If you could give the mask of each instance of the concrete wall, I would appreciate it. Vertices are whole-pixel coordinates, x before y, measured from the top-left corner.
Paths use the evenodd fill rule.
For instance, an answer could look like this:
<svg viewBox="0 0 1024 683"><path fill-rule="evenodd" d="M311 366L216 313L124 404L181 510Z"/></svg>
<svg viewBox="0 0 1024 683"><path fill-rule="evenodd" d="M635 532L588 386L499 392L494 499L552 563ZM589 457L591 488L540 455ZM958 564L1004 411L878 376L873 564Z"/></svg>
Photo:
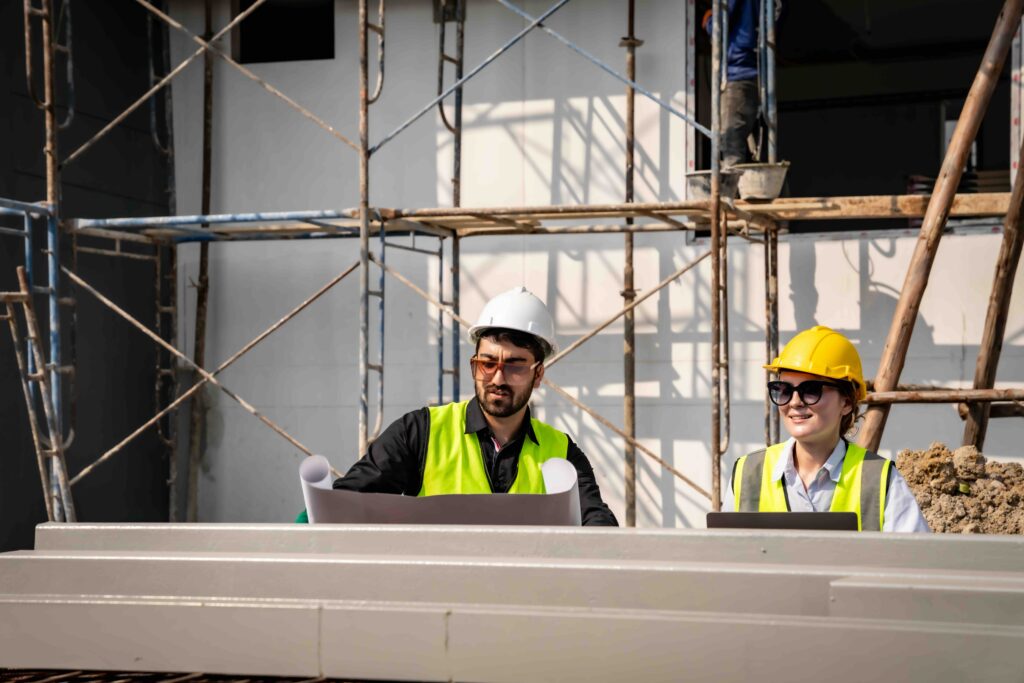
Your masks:
<svg viewBox="0 0 1024 683"><path fill-rule="evenodd" d="M622 195L624 87L545 36L536 33L502 57L466 87L463 205L618 202ZM217 64L214 111L213 212L354 207L357 203L357 155L221 62ZM225 383L342 471L356 459L358 282L352 277L222 375ZM709 486L709 268L706 262L637 310L637 432L642 441L697 481ZM835 326L859 343L868 375L873 375L915 240L895 237L819 241L800 235L780 249L781 338L816 323ZM622 236L473 238L462 244L462 312L472 318L488 297L522 283L548 301L564 345L620 306ZM212 245L208 364L213 367L358 257L353 241ZM201 518L210 521L290 520L302 505L295 474L301 455L219 392L211 395L200 503ZM999 238L996 234L946 238L915 331L903 380L959 384L971 380ZM738 241L730 251L730 322L734 429L722 471L763 439L763 257L758 247ZM383 97L371 110L371 141L378 140L434 95L437 37L428 2L389 1L387 75ZM385 423L436 398L436 312L394 280L387 281ZM450 139L434 111L377 154L371 164L371 205L422 208L450 203ZM255 71L351 137L357 133L357 42L354 1L336 5L336 60L252 65ZM693 107L687 100L687 4L666 0L640 4L637 19L639 81L682 107ZM638 97L637 199L681 200L691 147L685 126ZM621 326L615 324L551 370L551 378L621 424ZM541 418L569 432L591 458L606 498L622 517L622 447L618 439L555 395L541 391L533 401ZM195 65L174 83L180 214L199 211L202 69ZM707 502L639 455L638 522L646 526L702 526ZM548 24L614 65L622 65L625 11L619 2L595 1L566 6ZM935 439L957 444L962 425L950 406L896 408L889 424L882 451L925 447ZM642 292L707 249L705 244L687 244L683 234L637 236L637 286ZM495 3L469 2L467 28L467 66L475 65L524 24ZM1016 293L1000 372L1003 383L1022 382L1022 297ZM182 345L191 351L196 248L181 249ZM421 255L390 250L388 262L428 290L437 292L437 263ZM1023 431L1016 420L991 425L987 452L1014 454ZM201 2L178 0L173 13L201 32ZM538 15L548 3L531 0L524 7ZM462 397L472 391L464 377ZM222 6L217 26L228 19Z"/></svg>

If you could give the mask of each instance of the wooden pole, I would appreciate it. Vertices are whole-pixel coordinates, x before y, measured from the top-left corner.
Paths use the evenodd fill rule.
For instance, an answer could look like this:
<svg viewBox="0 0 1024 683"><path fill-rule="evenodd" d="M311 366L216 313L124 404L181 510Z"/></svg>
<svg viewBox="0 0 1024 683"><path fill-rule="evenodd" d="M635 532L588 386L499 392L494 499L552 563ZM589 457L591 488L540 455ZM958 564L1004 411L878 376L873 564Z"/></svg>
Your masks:
<svg viewBox="0 0 1024 683"><path fill-rule="evenodd" d="M876 405L898 403L965 403L1007 401L1019 401L1024 400L1024 389L949 389L876 392L869 393L863 403L869 405Z"/></svg>
<svg viewBox="0 0 1024 683"><path fill-rule="evenodd" d="M1023 0L1006 0L997 21L983 59L967 97L931 197L883 351L875 384L876 392L886 392L894 389L902 371L914 326L941 236L969 153L994 90L1020 20ZM888 413L888 405L871 406L867 411L860 443L869 450L878 450Z"/></svg>
<svg viewBox="0 0 1024 683"><path fill-rule="evenodd" d="M973 387L977 390L990 389L994 386L996 371L1001 353L1012 290L1024 240L1020 226L1022 210L1024 203L1024 173L1018 168L1013 185L1009 209L1004 222L1003 238L1000 249L977 362ZM962 441L962 445L974 445L979 451L983 448L991 407L989 403L969 403ZM1019 158L1024 159L1024 144Z"/></svg>
<svg viewBox="0 0 1024 683"><path fill-rule="evenodd" d="M988 419L1010 417L1024 417L1024 402L1020 401L1013 401L1015 402L989 403ZM962 403L956 406L961 419L966 420L969 414L970 406L966 403Z"/></svg>

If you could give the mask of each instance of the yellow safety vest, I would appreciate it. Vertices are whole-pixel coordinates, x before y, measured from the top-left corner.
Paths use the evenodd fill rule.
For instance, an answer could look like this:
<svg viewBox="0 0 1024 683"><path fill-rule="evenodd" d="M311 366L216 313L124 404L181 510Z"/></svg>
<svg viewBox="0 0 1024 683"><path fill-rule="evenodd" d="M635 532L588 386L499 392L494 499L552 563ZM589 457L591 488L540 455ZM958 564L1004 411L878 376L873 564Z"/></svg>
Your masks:
<svg viewBox="0 0 1024 683"><path fill-rule="evenodd" d="M830 508L834 512L856 512L858 519L858 530L882 531L889 473L892 462L853 443L848 443L840 474ZM732 485L736 511L790 512L783 478L773 479L772 475L786 444L780 443L740 458L733 472Z"/></svg>
<svg viewBox="0 0 1024 683"><path fill-rule="evenodd" d="M467 401L429 408L429 435L420 496L448 494L487 494L492 492L477 434L465 432ZM531 418L531 423L539 444L526 436L519 456L517 476L508 493L546 494L541 465L548 459L557 457L566 458L568 449L568 435L537 420Z"/></svg>

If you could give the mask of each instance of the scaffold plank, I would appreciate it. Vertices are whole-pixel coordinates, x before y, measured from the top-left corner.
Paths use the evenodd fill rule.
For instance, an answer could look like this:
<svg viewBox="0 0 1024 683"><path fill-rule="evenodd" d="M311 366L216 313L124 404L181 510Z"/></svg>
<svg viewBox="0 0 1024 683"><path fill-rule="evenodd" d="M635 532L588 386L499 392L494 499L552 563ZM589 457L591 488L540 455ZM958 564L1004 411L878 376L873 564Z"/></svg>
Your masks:
<svg viewBox="0 0 1024 683"><path fill-rule="evenodd" d="M387 234L426 234L441 238L481 236L665 232L708 229L708 202L702 201L676 202L496 207L448 207L413 209L374 208L370 212L378 218L371 222L371 233L377 234L382 221ZM358 236L359 220L342 217L354 215L355 209L327 212L291 212L300 218L286 219L288 212L203 216L130 218L95 220L73 219L67 223L69 230L78 235L115 239L158 242L199 240L232 241ZM736 201L724 209L733 216L729 226L763 232L770 221L782 221L922 218L927 207L928 195L879 195L871 196L784 198L764 202ZM957 194L949 216L957 218L991 218L1004 216L1009 206L1010 193ZM331 218L308 218L319 213ZM210 221L215 225L199 228Z"/></svg>
<svg viewBox="0 0 1024 683"><path fill-rule="evenodd" d="M870 219L905 218L922 218L927 208L930 195L882 195L878 196L862 196L807 198L782 198L763 203L737 201L737 207L756 214L763 214L778 220ZM1009 208L1010 193L986 193L968 194L956 194L950 210L950 217L1003 217Z"/></svg>

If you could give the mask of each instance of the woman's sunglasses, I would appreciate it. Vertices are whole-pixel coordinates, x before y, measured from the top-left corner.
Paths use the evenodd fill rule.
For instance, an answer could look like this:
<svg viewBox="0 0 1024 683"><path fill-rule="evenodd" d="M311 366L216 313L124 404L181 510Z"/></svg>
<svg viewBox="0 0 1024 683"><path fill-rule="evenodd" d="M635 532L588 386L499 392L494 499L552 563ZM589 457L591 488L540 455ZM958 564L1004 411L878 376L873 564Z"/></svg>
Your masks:
<svg viewBox="0 0 1024 683"><path fill-rule="evenodd" d="M839 389L843 386L835 382L819 380L808 380L796 385L783 381L771 381L767 383L767 387L770 399L775 405L782 406L787 405L792 399L795 393L799 393L803 403L807 405L814 405L818 403L823 395L824 387L829 386Z"/></svg>

